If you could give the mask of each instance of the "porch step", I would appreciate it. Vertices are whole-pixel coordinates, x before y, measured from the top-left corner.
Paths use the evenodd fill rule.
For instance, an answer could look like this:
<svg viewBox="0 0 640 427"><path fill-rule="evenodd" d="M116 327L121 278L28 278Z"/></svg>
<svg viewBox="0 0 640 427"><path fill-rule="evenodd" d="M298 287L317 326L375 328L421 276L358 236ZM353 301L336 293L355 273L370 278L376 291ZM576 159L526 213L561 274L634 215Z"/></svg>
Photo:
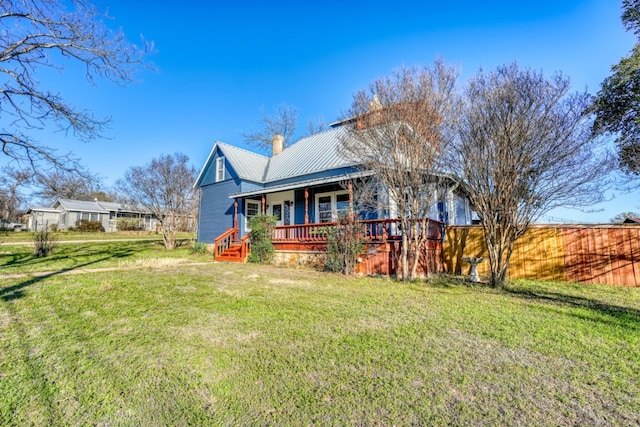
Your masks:
<svg viewBox="0 0 640 427"><path fill-rule="evenodd" d="M245 262L246 260L241 256L242 248L241 244L232 244L227 250L215 258L217 261L234 262Z"/></svg>

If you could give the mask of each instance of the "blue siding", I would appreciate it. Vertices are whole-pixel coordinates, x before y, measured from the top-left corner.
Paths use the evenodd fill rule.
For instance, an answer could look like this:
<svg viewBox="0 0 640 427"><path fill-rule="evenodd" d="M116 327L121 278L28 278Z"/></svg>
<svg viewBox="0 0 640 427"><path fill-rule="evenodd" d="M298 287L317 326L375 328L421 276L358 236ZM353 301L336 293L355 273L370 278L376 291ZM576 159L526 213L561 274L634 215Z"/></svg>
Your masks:
<svg viewBox="0 0 640 427"><path fill-rule="evenodd" d="M228 180L202 187L198 223L198 242L213 243L216 237L233 226L234 206L234 200L227 197L231 193L238 192L240 187L240 183L233 180ZM241 208L239 205L239 212Z"/></svg>
<svg viewBox="0 0 640 427"><path fill-rule="evenodd" d="M215 163L216 163L215 159L218 156L216 152L215 157L211 159L211 160L206 166L205 171L201 179L200 184L201 187L215 183Z"/></svg>
<svg viewBox="0 0 640 427"><path fill-rule="evenodd" d="M258 183L247 181L243 181L241 184L240 191L243 192L253 191L264 188L264 186Z"/></svg>
<svg viewBox="0 0 640 427"><path fill-rule="evenodd" d="M304 224L305 212L305 204L304 189L298 189L294 191L294 215L293 224Z"/></svg>
<svg viewBox="0 0 640 427"><path fill-rule="evenodd" d="M202 187L212 184L216 183L216 165L217 159L221 154L218 148L213 156L209 160L209 162L206 166L205 171L200 181L199 185ZM233 173L233 169L230 170L229 162L225 159L225 173L224 180L226 180L235 177L235 173Z"/></svg>

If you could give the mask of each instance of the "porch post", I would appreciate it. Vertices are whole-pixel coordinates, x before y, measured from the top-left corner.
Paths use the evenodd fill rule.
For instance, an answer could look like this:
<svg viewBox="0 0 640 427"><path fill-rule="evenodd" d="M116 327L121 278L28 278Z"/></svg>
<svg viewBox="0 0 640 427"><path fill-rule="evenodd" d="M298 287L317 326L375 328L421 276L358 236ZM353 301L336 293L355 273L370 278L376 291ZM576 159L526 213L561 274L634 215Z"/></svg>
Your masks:
<svg viewBox="0 0 640 427"><path fill-rule="evenodd" d="M309 196L308 188L305 188L305 216L304 223L307 224L309 223L308 204L308 200Z"/></svg>
<svg viewBox="0 0 640 427"><path fill-rule="evenodd" d="M263 195L262 193L261 206L261 211L262 215L265 215L266 211L265 202L266 202L264 193Z"/></svg>
<svg viewBox="0 0 640 427"><path fill-rule="evenodd" d="M234 221L233 225L235 229L238 229L238 203L237 199L238 198L234 199Z"/></svg>
<svg viewBox="0 0 640 427"><path fill-rule="evenodd" d="M348 186L349 200L349 207L352 214L353 212L353 189L352 180L349 180L347 186Z"/></svg>

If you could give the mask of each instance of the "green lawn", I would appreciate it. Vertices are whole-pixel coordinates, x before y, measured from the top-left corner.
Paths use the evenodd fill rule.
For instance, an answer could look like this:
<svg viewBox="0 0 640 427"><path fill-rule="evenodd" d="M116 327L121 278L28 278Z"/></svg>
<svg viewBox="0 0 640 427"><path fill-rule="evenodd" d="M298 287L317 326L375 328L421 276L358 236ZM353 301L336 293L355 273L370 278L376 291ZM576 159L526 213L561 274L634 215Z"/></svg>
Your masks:
<svg viewBox="0 0 640 427"><path fill-rule="evenodd" d="M143 239L158 240L162 240L162 234L144 231L138 232L117 232L113 233L99 232L77 232L65 231L56 234L61 242L68 241L105 240L138 240ZM34 233L25 231L19 232L0 230L0 244L6 243L23 242L27 243L32 242ZM194 238L194 233L178 233L178 238L187 240Z"/></svg>
<svg viewBox="0 0 640 427"><path fill-rule="evenodd" d="M162 263L204 261L210 261L213 256L189 256L191 244L188 240L180 240L180 247L174 251L166 251L161 240L149 240L133 239L122 242L114 241L73 243L58 243L52 255L46 258L35 258L32 247L28 245L0 245L0 274L11 274L73 270L77 271L82 269L97 268L153 266Z"/></svg>
<svg viewBox="0 0 640 427"><path fill-rule="evenodd" d="M507 290L494 290L448 279L408 284L377 278L354 279L307 270L233 264L213 263L202 265L159 265L132 270L5 280L0 287L0 422L5 425L556 425L638 425L640 417L640 289L529 282L514 283Z"/></svg>

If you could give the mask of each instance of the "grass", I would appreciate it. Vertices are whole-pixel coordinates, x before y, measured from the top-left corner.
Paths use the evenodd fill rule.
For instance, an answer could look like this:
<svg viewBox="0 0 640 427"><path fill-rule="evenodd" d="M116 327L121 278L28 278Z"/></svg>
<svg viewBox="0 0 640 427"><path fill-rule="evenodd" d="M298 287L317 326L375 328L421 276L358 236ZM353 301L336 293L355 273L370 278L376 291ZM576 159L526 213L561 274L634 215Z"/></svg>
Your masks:
<svg viewBox="0 0 640 427"><path fill-rule="evenodd" d="M404 284L381 278L354 279L306 270L247 265L212 263L204 265L162 266L133 270L4 280L0 293L0 420L5 425L557 425L632 425L640 422L640 289L526 281L514 282L505 290L489 289L442 277L426 283Z"/></svg>
<svg viewBox="0 0 640 427"><path fill-rule="evenodd" d="M142 239L149 240L162 240L162 234L144 231L136 232L116 232L112 233L100 232L79 232L65 231L56 233L60 242L71 241L104 240L138 240ZM17 232L2 230L0 233L0 244L21 243L29 243L33 241L34 232L26 232L28 231ZM176 236L180 239L185 240L194 238L193 233L185 233L181 232Z"/></svg>
<svg viewBox="0 0 640 427"><path fill-rule="evenodd" d="M189 256L191 247L189 241L182 241L180 247L174 251L166 251L161 240L130 240L123 242L110 241L100 242L70 243L59 243L55 248L51 256L44 258L38 258L34 256L32 247L28 245L8 245L0 246L0 274L12 274L74 270L76 271L91 268L117 268L142 266L160 262L203 261L211 260L211 255Z"/></svg>

